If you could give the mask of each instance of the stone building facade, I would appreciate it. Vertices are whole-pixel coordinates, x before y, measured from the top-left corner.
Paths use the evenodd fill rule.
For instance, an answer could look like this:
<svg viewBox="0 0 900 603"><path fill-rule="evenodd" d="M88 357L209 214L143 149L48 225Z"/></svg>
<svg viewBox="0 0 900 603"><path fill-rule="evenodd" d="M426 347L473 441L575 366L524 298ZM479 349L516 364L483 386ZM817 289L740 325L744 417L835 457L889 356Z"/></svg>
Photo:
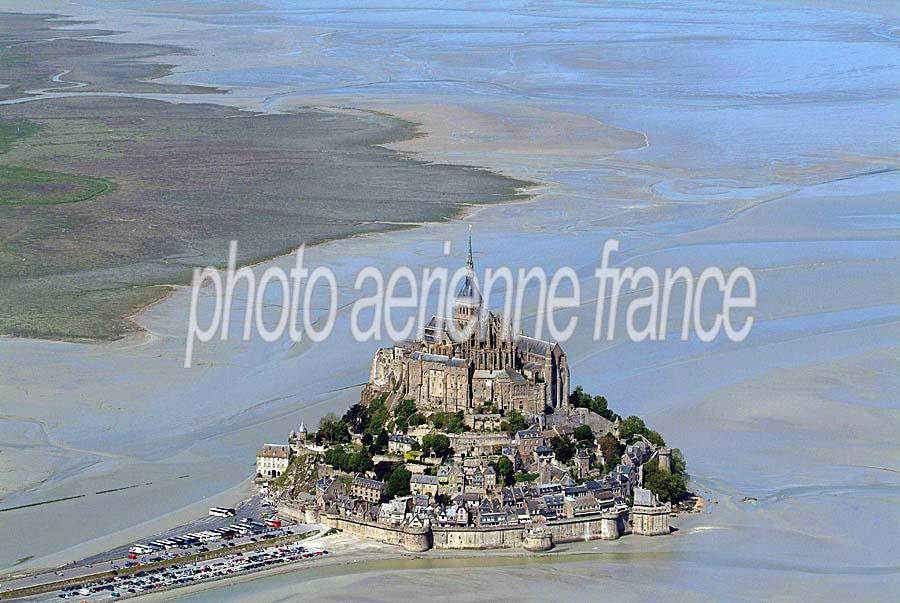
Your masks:
<svg viewBox="0 0 900 603"><path fill-rule="evenodd" d="M631 511L632 529L633 533L647 536L668 535L670 531L669 519L671 512L671 503L660 504L651 491L637 486L634 492L634 504Z"/></svg>
<svg viewBox="0 0 900 603"><path fill-rule="evenodd" d="M273 479L281 476L287 468L289 464L291 456L291 450L290 446L284 445L278 445L266 443L256 455L256 476L260 479Z"/></svg>
<svg viewBox="0 0 900 603"><path fill-rule="evenodd" d="M371 503L378 503L384 495L386 491L386 484L382 481L370 479L358 476L353 479L351 486L351 496L358 499Z"/></svg>
<svg viewBox="0 0 900 603"><path fill-rule="evenodd" d="M372 362L369 382L362 395L364 403L384 394L392 402L411 398L422 411L463 412L467 415L487 413L505 413L514 410L531 417L540 417L557 409L567 407L570 384L567 356L559 344L513 333L509 324L501 317L487 310L476 281L470 242L466 276L457 293L453 318L434 316L426 326L421 339L378 350Z"/></svg>

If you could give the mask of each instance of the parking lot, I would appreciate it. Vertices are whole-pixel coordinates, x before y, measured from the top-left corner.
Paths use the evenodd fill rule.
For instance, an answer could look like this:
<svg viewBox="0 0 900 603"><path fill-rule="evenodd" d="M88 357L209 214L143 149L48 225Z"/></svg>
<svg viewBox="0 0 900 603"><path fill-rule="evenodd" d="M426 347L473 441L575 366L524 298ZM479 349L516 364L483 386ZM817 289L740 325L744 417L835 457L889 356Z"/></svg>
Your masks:
<svg viewBox="0 0 900 603"><path fill-rule="evenodd" d="M79 568L88 567L94 569L117 569L134 565L127 557L132 546L184 536L193 533L224 529L231 525L247 520L263 521L275 511L264 496L256 495L239 503L235 508L235 517L206 516L131 544L118 547L97 555L74 562L61 569L61 574L67 574ZM139 556L141 561L159 558L174 558L198 552L204 548L211 549L224 546L229 542L245 542L259 536L260 532L243 537L239 536L235 538L204 542L192 546L163 549L154 554Z"/></svg>
<svg viewBox="0 0 900 603"><path fill-rule="evenodd" d="M290 521L273 521L274 508L264 495L256 495L235 505L234 516L223 517L208 515L158 534L129 543L87 558L71 562L55 570L4 581L2 591L27 588L104 573L121 574L135 575L135 570L147 565L171 567L179 559L200 556L219 559L229 558L231 549L239 547L257 548L268 540L302 534L316 529L316 526L299 525ZM123 596L117 589L104 590L108 595ZM81 587L60 594L74 595ZM265 560L278 564L286 561ZM190 576L177 576L180 581ZM234 572L233 566L224 570Z"/></svg>
<svg viewBox="0 0 900 603"><path fill-rule="evenodd" d="M244 572L256 571L287 563L316 560L328 555L328 550L306 547L297 543L269 547L262 549L225 555L214 559L173 565L134 573L127 576L109 577L85 584L69 586L58 592L56 596L63 599L74 598L95 600L133 596L150 591L187 585L192 583L223 578Z"/></svg>

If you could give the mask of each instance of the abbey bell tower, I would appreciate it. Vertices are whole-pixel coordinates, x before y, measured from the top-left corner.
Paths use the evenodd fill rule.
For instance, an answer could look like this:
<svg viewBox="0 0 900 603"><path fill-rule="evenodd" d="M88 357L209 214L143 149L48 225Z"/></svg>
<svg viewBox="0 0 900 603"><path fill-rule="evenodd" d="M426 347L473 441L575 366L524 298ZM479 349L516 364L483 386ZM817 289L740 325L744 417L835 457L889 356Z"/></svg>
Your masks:
<svg viewBox="0 0 900 603"><path fill-rule="evenodd" d="M457 323L457 328L461 331L473 320L478 320L482 311L483 301L476 282L472 247L471 224L469 230L469 242L466 271L466 275L457 293L454 317Z"/></svg>

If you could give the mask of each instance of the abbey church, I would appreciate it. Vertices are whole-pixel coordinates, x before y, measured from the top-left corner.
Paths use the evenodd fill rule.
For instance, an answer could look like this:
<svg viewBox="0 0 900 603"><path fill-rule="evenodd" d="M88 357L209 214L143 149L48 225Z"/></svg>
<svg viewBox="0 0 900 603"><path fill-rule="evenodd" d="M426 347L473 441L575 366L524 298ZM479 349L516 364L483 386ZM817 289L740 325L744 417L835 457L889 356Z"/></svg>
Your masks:
<svg viewBox="0 0 900 603"><path fill-rule="evenodd" d="M506 413L514 409L529 417L538 419L567 405L570 383L566 354L558 344L512 333L504 318L487 311L476 280L470 235L466 275L457 293L453 318L434 316L426 326L421 339L378 350L372 364L369 382L362 394L364 403L385 394L391 404L410 398L421 411L462 411L468 415L487 413Z"/></svg>

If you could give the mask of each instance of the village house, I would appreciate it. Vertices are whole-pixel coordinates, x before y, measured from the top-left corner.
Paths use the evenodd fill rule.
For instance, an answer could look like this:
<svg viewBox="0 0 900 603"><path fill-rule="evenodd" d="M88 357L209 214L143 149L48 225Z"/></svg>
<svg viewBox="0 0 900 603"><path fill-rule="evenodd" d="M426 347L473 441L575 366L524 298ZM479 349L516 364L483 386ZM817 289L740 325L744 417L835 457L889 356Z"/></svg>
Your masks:
<svg viewBox="0 0 900 603"><path fill-rule="evenodd" d="M358 498L373 503L379 502L386 492L386 484L382 481L370 479L358 476L353 479L351 486L351 497Z"/></svg>
<svg viewBox="0 0 900 603"><path fill-rule="evenodd" d="M456 488L454 471L455 465L453 464L442 464L437 469L436 476L438 480L439 488L439 492L446 494L451 494L457 492Z"/></svg>
<svg viewBox="0 0 900 603"><path fill-rule="evenodd" d="M539 464L545 462L551 462L556 458L552 448L542 445L534 448L532 462L535 464Z"/></svg>
<svg viewBox="0 0 900 603"><path fill-rule="evenodd" d="M432 499L438 494L440 484L437 476L426 475L422 474L412 474L410 481L410 489L413 494L426 496Z"/></svg>
<svg viewBox="0 0 900 603"><path fill-rule="evenodd" d="M534 450L539 447L544 445L545 441L540 430L534 429L521 430L516 433L515 441L519 451L520 457L528 462L532 462Z"/></svg>
<svg viewBox="0 0 900 603"><path fill-rule="evenodd" d="M591 464L590 455L585 449L579 449L574 457L574 461L577 477L582 480L587 478L591 472Z"/></svg>
<svg viewBox="0 0 900 603"><path fill-rule="evenodd" d="M496 473L492 466L487 465L480 459L471 459L464 462L462 469L463 479L461 492L467 493L486 494L495 490L496 486Z"/></svg>
<svg viewBox="0 0 900 603"><path fill-rule="evenodd" d="M438 520L440 525L459 526L469 526L470 516L469 510L463 505L454 504L445 508L443 513L439 515Z"/></svg>
<svg viewBox="0 0 900 603"><path fill-rule="evenodd" d="M318 479L315 484L315 494L317 503L320 508L325 508L334 502L340 496L345 494L344 483L334 477L326 476Z"/></svg>
<svg viewBox="0 0 900 603"><path fill-rule="evenodd" d="M405 434L396 434L388 438L388 452L391 454L395 454L402 455L413 450L418 448L419 442L414 438Z"/></svg>
<svg viewBox="0 0 900 603"><path fill-rule="evenodd" d="M595 514L601 512L603 508L599 501L591 495L576 497L565 497L563 507L565 517L572 518Z"/></svg>
<svg viewBox="0 0 900 603"><path fill-rule="evenodd" d="M412 511L413 498L408 496L394 499L381 505L378 516L378 522L385 523L391 525L399 525L403 523L406 518L407 513Z"/></svg>
<svg viewBox="0 0 900 603"><path fill-rule="evenodd" d="M266 479L273 479L281 476L287 468L289 464L291 455L291 449L289 445L279 445L266 443L256 455L256 472L257 478Z"/></svg>

